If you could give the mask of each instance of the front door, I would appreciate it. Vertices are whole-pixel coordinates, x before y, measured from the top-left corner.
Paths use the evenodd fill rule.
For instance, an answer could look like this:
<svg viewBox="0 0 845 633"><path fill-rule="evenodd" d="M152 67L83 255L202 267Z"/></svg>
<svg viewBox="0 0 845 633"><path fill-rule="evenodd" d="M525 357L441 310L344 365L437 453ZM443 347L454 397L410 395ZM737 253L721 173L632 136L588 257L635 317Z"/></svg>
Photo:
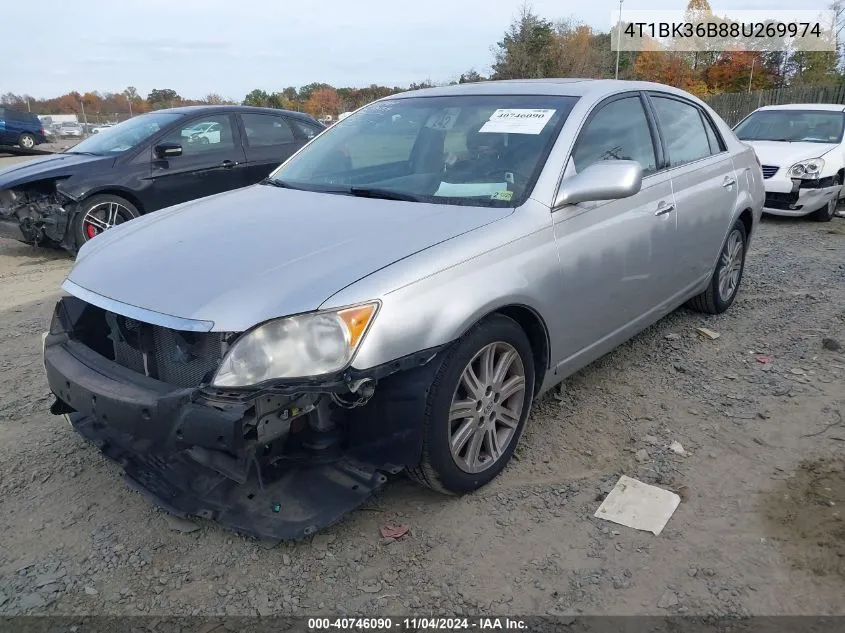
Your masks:
<svg viewBox="0 0 845 633"><path fill-rule="evenodd" d="M672 293L671 282L675 256L676 212L669 173L658 170L659 155L654 126L647 115L644 97L637 93L624 93L597 104L581 131L563 178L568 178L600 160L624 159L640 162L644 172L642 190L631 197L617 200L588 202L565 206L553 212L554 231L561 265L560 318L557 330L561 341L559 365L581 366L596 356L596 350L603 350L620 335L656 314L664 300Z"/></svg>
<svg viewBox="0 0 845 633"><path fill-rule="evenodd" d="M247 184L245 171L246 159L238 130L232 115L223 113L193 118L156 140L151 149L151 175L152 183L148 194L154 210L241 187ZM162 159L156 158L154 151L155 144L166 143L180 143L183 155Z"/></svg>

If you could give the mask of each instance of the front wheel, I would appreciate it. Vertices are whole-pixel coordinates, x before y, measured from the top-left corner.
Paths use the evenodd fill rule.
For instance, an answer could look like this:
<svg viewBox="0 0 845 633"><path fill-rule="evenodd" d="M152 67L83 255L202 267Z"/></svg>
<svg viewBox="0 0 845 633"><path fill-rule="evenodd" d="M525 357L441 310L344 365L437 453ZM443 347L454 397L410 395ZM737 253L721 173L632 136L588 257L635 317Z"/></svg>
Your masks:
<svg viewBox="0 0 845 633"><path fill-rule="evenodd" d="M112 227L135 218L140 217L140 213L134 205L124 198L114 195L103 194L93 196L82 202L74 222L74 232L75 246L77 250L86 242Z"/></svg>
<svg viewBox="0 0 845 633"><path fill-rule="evenodd" d="M510 460L525 424L533 398L535 375L532 350L525 332L514 320L501 315L494 315L477 324L457 343L444 359L430 389L423 433L423 449L419 464L409 467L408 472L412 479L435 490L448 494L464 494L480 488L499 474Z"/></svg>
<svg viewBox="0 0 845 633"><path fill-rule="evenodd" d="M811 214L812 219L819 222L829 222L836 214L837 205L838 205L839 194L837 193L825 206L817 210ZM835 176L832 187L839 185L839 177Z"/></svg>
<svg viewBox="0 0 845 633"><path fill-rule="evenodd" d="M742 278L746 253L747 235L745 226L741 220L737 220L731 229L726 239L715 268L711 281L706 290L689 301L688 306L697 311L710 314L719 314L726 311L732 304L738 292Z"/></svg>

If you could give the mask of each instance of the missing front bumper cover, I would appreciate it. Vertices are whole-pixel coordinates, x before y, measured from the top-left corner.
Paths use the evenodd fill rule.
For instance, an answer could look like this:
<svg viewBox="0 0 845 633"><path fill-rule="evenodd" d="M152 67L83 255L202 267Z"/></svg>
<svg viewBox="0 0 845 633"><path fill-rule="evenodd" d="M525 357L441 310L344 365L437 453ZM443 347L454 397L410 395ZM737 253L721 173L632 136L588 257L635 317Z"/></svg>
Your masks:
<svg viewBox="0 0 845 633"><path fill-rule="evenodd" d="M141 448L131 437L111 431L90 417L74 413L69 416L73 426L80 434L99 447L105 455L123 466L128 484L169 512L179 516L196 516L217 521L225 527L254 537L278 540L300 539L336 522L363 503L387 481L386 474L370 465L348 459L329 464L301 464L285 461L261 469L261 478L254 470L244 483L238 483L177 453L167 453Z"/></svg>

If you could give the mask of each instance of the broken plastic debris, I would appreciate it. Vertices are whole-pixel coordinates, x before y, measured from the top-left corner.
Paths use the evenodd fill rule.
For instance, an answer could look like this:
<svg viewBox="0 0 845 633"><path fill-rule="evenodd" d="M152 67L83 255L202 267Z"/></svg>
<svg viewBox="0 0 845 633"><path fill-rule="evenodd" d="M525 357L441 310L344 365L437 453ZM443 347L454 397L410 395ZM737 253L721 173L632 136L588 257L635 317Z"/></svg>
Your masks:
<svg viewBox="0 0 845 633"><path fill-rule="evenodd" d="M380 527L380 533L383 538L387 538L398 539L407 534L410 529L410 525L403 525L397 526L388 525Z"/></svg>
<svg viewBox="0 0 845 633"><path fill-rule="evenodd" d="M771 362L771 357L767 355L758 355L760 356L756 356L757 363L758 362L762 364L767 364Z"/></svg>
<svg viewBox="0 0 845 633"><path fill-rule="evenodd" d="M712 340L714 340L720 337L719 333L704 327L700 327L695 330L700 334Z"/></svg>
<svg viewBox="0 0 845 633"><path fill-rule="evenodd" d="M655 535L659 535L680 503L680 496L674 493L639 481L623 475L599 507L594 516L628 527L651 532Z"/></svg>
<svg viewBox="0 0 845 633"><path fill-rule="evenodd" d="M676 454L684 456L687 454L685 450L681 444L677 441L673 441L669 446L669 450Z"/></svg>
<svg viewBox="0 0 845 633"><path fill-rule="evenodd" d="M281 505L279 504L274 504L272 507L272 511L275 513L279 513L281 509Z"/></svg>

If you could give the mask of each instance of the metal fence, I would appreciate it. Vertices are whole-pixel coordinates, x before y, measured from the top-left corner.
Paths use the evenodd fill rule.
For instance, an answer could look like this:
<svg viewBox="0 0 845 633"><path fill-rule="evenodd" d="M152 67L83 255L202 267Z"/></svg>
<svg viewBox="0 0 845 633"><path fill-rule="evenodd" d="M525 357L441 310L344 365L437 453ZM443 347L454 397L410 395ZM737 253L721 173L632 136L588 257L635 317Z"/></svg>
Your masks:
<svg viewBox="0 0 845 633"><path fill-rule="evenodd" d="M795 103L832 103L845 105L845 84L830 86L805 86L736 93L723 93L704 99L731 127L759 107L767 105L777 105Z"/></svg>

